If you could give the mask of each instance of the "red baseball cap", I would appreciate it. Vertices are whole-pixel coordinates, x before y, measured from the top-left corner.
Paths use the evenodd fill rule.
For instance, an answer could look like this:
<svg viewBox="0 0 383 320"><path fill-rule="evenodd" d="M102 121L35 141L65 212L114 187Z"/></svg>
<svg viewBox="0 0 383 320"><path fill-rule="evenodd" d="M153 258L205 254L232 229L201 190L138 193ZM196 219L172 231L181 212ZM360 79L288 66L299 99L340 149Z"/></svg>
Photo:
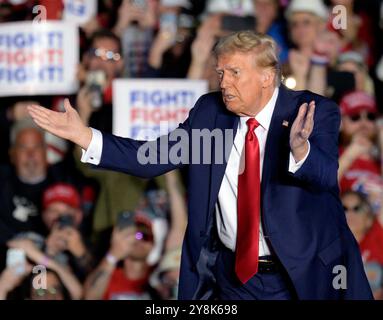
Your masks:
<svg viewBox="0 0 383 320"><path fill-rule="evenodd" d="M51 186L46 189L43 195L43 207L44 209L54 202L62 202L76 209L80 209L81 203L80 196L78 192L72 185L65 183L58 183Z"/></svg>
<svg viewBox="0 0 383 320"><path fill-rule="evenodd" d="M342 115L351 115L358 114L362 111L365 111L373 113L377 113L377 109L375 99L370 95L365 92L361 91L355 91L345 95L341 100L340 105Z"/></svg>

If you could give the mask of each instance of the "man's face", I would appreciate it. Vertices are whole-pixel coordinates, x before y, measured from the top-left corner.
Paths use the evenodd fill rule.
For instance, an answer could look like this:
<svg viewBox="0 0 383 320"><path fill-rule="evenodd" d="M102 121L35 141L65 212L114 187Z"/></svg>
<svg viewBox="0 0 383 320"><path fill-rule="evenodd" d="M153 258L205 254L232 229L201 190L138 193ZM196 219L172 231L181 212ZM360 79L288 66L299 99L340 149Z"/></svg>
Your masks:
<svg viewBox="0 0 383 320"><path fill-rule="evenodd" d="M26 129L20 132L17 137L14 146L12 147L11 154L12 161L16 169L18 177L27 182L32 182L41 177L45 177L47 168L46 149L44 139L42 133L36 129L30 128L32 129Z"/></svg>
<svg viewBox="0 0 383 320"><path fill-rule="evenodd" d="M88 65L88 70L91 71L101 70L105 72L108 81L112 80L120 75L123 69L123 65L122 56L118 60L118 55L120 55L118 43L113 39L105 37L106 38L98 38L93 42L92 47L92 52L99 49L101 53L106 53L101 56L97 56L93 53L89 54ZM106 55L107 52L114 54L115 59L108 59Z"/></svg>
<svg viewBox="0 0 383 320"><path fill-rule="evenodd" d="M61 216L66 215L72 216L74 223L74 227L78 227L81 222L82 215L80 210L72 207L62 202L53 202L43 211L42 218L44 223L48 229L48 230L52 230L54 225L56 224Z"/></svg>
<svg viewBox="0 0 383 320"><path fill-rule="evenodd" d="M310 13L300 12L296 12L298 13L293 13L289 21L289 26L292 42L299 48L313 47L314 42L318 35L324 28L324 23L316 16Z"/></svg>
<svg viewBox="0 0 383 320"><path fill-rule="evenodd" d="M237 52L229 54L224 54L218 57L216 70L218 74L220 82L220 86L224 102L228 110L240 116L253 116L252 111L260 107L259 105L262 97L262 88L264 84L262 79L264 70L256 66L255 58L253 53L246 53Z"/></svg>

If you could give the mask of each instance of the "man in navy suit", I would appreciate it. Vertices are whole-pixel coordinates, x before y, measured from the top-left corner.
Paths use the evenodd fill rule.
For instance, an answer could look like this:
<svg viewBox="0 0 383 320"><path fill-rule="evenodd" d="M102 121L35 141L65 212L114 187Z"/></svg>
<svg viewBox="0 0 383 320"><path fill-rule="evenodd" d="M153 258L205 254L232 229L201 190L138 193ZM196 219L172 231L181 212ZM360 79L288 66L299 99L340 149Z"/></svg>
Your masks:
<svg viewBox="0 0 383 320"><path fill-rule="evenodd" d="M215 48L221 92L208 93L199 99L185 121L173 132L152 142L138 141L102 133L82 124L77 113L66 100L66 113L57 113L38 106L29 106L29 113L41 127L84 148L82 160L103 168L121 171L142 177L152 177L185 165L189 165L188 194L188 225L183 246L179 291L179 299L371 299L372 295L364 271L357 243L349 230L338 194L337 170L338 166L338 134L340 122L339 108L333 101L307 91L292 91L281 85L276 44L271 38L246 31L232 34L221 39ZM192 139L194 130L233 132L231 140L229 135L222 135L223 141L212 139L210 150L204 149ZM187 157L177 161L173 148L187 150ZM142 163L147 151L155 155L147 165ZM211 152L211 162L198 161ZM188 138L173 139L186 133ZM217 157L222 151L227 157Z"/></svg>

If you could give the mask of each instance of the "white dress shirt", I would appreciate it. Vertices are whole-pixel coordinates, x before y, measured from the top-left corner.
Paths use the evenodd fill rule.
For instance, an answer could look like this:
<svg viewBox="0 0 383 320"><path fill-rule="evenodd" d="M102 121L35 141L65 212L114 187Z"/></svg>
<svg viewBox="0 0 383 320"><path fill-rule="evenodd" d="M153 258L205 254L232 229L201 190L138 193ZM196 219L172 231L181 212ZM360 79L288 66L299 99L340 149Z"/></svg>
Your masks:
<svg viewBox="0 0 383 320"><path fill-rule="evenodd" d="M240 171L240 161L242 152L245 142L245 138L248 129L246 122L250 117L240 117L237 132L234 140L234 144L232 148L219 192L216 207L216 219L219 238L225 246L235 252L236 245L237 227L237 203L238 175ZM258 139L260 150L260 177L262 180L262 173L265 150L266 140L276 102L278 95L279 89L276 88L271 98L264 108L259 112L255 118L260 125L255 129L255 133ZM264 236L263 232L262 223L260 223L259 250L259 256L270 255L270 250ZM308 156L310 148L305 157L300 161L296 163L290 151L289 171L295 173L302 165Z"/></svg>
<svg viewBox="0 0 383 320"><path fill-rule="evenodd" d="M244 144L247 131L247 126L246 122L250 117L241 117L239 123L233 146L228 161L227 166L222 183L220 188L216 205L216 218L219 237L223 244L228 248L234 251L236 246L237 222L237 193L240 158ZM278 95L279 89L276 88L271 98L264 108L259 112L255 118L260 125L255 129L255 133L258 139L260 148L260 176L262 180L262 172L266 141L267 136L272 116ZM89 146L87 150L82 150L81 162L97 165L100 163L102 153L103 143L102 133L98 130L92 128L92 138ZM259 248L259 256L270 255L270 250L265 240L261 223L260 227ZM310 143L309 148L305 157L300 162L295 162L294 157L290 151L289 171L295 173L302 165L306 159L310 151Z"/></svg>

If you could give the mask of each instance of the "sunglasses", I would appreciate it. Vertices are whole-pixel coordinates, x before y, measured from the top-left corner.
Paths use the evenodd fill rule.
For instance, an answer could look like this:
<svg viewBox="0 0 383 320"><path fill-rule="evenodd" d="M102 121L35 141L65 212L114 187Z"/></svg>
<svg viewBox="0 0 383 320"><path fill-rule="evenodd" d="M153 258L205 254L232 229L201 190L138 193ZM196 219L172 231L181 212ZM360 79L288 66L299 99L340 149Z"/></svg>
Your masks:
<svg viewBox="0 0 383 320"><path fill-rule="evenodd" d="M357 213L363 212L364 210L362 209L364 209L362 205L360 204L356 205L351 207L343 206L344 211L346 212L351 211Z"/></svg>
<svg viewBox="0 0 383 320"><path fill-rule="evenodd" d="M363 117L366 119L370 121L375 121L376 119L376 115L375 113L367 112ZM348 117L352 120L350 121L356 122L362 119L362 115L361 113L358 114L351 115Z"/></svg>
<svg viewBox="0 0 383 320"><path fill-rule="evenodd" d="M97 57L103 60L104 61L119 61L121 58L121 54L110 50L108 50L101 48L92 48L89 50L89 54L94 57Z"/></svg>

